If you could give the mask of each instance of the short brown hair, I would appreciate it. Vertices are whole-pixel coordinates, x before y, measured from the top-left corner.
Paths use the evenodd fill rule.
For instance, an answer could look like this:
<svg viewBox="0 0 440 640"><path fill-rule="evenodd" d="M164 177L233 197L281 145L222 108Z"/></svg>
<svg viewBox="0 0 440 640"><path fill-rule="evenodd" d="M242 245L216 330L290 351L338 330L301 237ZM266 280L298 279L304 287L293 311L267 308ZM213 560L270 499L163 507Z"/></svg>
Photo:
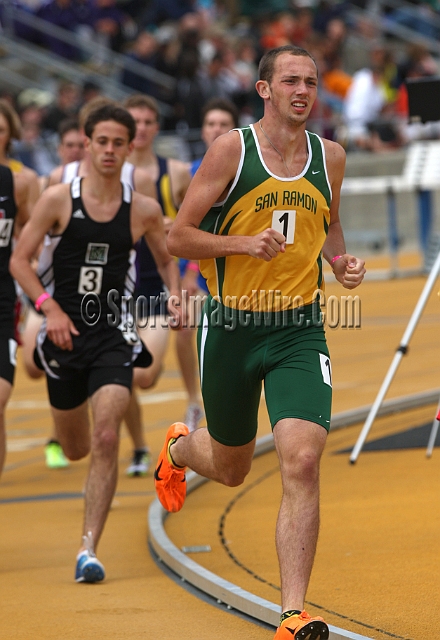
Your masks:
<svg viewBox="0 0 440 640"><path fill-rule="evenodd" d="M309 57L317 67L316 62L311 54L306 50L300 47L293 45L285 45L280 47L269 50L263 56L260 61L258 71L258 76L260 80L266 81L270 84L273 77L275 62L278 56L284 53L288 53L294 56Z"/></svg>
<svg viewBox="0 0 440 640"><path fill-rule="evenodd" d="M58 128L58 135L61 142L66 134L71 131L80 131L79 123L77 118L67 118L62 120Z"/></svg>
<svg viewBox="0 0 440 640"><path fill-rule="evenodd" d="M138 108L147 108L154 112L158 121L159 121L160 117L160 111L159 106L156 100L151 96L144 94L134 94L126 98L122 105L127 109Z"/></svg>
<svg viewBox="0 0 440 640"><path fill-rule="evenodd" d="M14 139L19 140L21 137L21 125L19 117L17 113L7 100L0 99L0 114L3 115L7 122L9 130L9 138L5 150L7 154L11 150L12 140Z"/></svg>
<svg viewBox="0 0 440 640"><path fill-rule="evenodd" d="M89 114L84 126L84 132L88 139L92 137L94 129L98 123L112 120L126 127L127 129L130 143L134 139L136 131L136 124L134 119L128 111L128 110L116 104L108 104L96 109L92 110Z"/></svg>
<svg viewBox="0 0 440 640"><path fill-rule="evenodd" d="M106 105L112 104L115 105L116 103L115 101L105 96L99 95L84 104L80 110L78 115L79 125L81 129L85 129L85 123L88 117L93 110L98 109Z"/></svg>
<svg viewBox="0 0 440 640"><path fill-rule="evenodd" d="M205 103L202 109L202 123L203 123L208 112L215 110L220 110L229 113L231 116L234 124L234 128L237 128L239 125L239 112L235 104L231 101L225 98L212 98Z"/></svg>

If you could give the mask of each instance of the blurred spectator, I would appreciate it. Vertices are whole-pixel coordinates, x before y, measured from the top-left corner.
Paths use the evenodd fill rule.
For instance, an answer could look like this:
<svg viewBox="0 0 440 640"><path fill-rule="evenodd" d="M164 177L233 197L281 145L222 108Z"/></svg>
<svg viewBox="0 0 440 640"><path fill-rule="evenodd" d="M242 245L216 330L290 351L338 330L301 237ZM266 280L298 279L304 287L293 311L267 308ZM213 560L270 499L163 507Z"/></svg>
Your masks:
<svg viewBox="0 0 440 640"><path fill-rule="evenodd" d="M58 159L60 164L64 165L81 160L84 154L84 135L80 128L79 122L77 118L71 118L61 122L58 133L59 137L59 144L57 149Z"/></svg>
<svg viewBox="0 0 440 640"><path fill-rule="evenodd" d="M313 30L313 11L308 7L300 7L295 14L295 24L291 38L291 43L298 46L307 47L308 42Z"/></svg>
<svg viewBox="0 0 440 640"><path fill-rule="evenodd" d="M400 124L400 133L405 144L422 139L435 139L440 137L440 106L439 109L439 120L432 122L413 122L409 120L409 115L408 93L406 80L438 76L438 67L435 61L427 50L421 45L412 45L409 49L407 58L403 63L400 68L399 80L403 80L399 87L395 107L396 116Z"/></svg>
<svg viewBox="0 0 440 640"><path fill-rule="evenodd" d="M349 90L354 79L342 69L341 61L338 55L336 53L324 57L322 61L321 76L321 87L327 94L327 102L330 103L333 110L339 113L343 112L344 104Z"/></svg>
<svg viewBox="0 0 440 640"><path fill-rule="evenodd" d="M0 99L0 164L7 166L10 166L9 161L11 154L13 143L21 138L21 125L19 117L16 111L11 104L9 100Z"/></svg>
<svg viewBox="0 0 440 640"><path fill-rule="evenodd" d="M112 50L119 53L125 43L124 29L127 28L131 19L117 5L116 0L92 0L91 23L100 43Z"/></svg>
<svg viewBox="0 0 440 640"><path fill-rule="evenodd" d="M176 87L173 101L175 110L175 124L182 129L200 128L201 124L201 109L205 99L205 93L204 80L201 76L199 55L197 49L184 49L179 56L178 69L178 75L176 79Z"/></svg>
<svg viewBox="0 0 440 640"><path fill-rule="evenodd" d="M77 25L76 29L78 37L83 46L82 60L95 69L102 71L111 63L111 51L121 52L127 41L132 38L136 32L136 25L130 16L118 7L116 0L75 0L75 12Z"/></svg>
<svg viewBox="0 0 440 640"><path fill-rule="evenodd" d="M62 28L69 32L74 36L77 26L77 21L72 0L49 0L49 2L43 5L37 10L36 15L51 25ZM48 33L40 33L40 43L53 53L70 60L76 60L80 58L80 53L78 48L62 39Z"/></svg>
<svg viewBox="0 0 440 640"><path fill-rule="evenodd" d="M5 102L7 102L11 107L15 108L16 100L15 102L15 97L13 93L1 87L0 92L0 101Z"/></svg>
<svg viewBox="0 0 440 640"><path fill-rule="evenodd" d="M346 128L347 140L346 144L349 148L354 148L366 150L382 150L395 147L401 144L397 128L393 122L392 101L393 96L390 84L390 76L395 69L389 52L384 46L376 44L371 49L371 63L369 68L364 68L356 72L347 93L343 112Z"/></svg>
<svg viewBox="0 0 440 640"><path fill-rule="evenodd" d="M82 87L81 102L81 106L89 102L97 97L102 95L102 90L101 86L96 83L92 80L86 80Z"/></svg>
<svg viewBox="0 0 440 640"><path fill-rule="evenodd" d="M397 8L387 15L387 20L408 28L413 30L426 37L438 40L440 36L440 19L438 11L438 2L424 2L411 4L407 3L403 6Z"/></svg>
<svg viewBox="0 0 440 640"><path fill-rule="evenodd" d="M319 58L320 62L319 70L321 77L321 89L329 95L329 99L333 101L332 108L338 112L342 111L343 104L352 81L352 76L343 69L342 56L346 40L347 30L345 22L339 18L333 18L327 22L325 34L318 41ZM314 57L318 57L316 53Z"/></svg>
<svg viewBox="0 0 440 640"><path fill-rule="evenodd" d="M49 174L56 165L57 160L50 146L42 136L41 124L43 115L41 109L34 105L30 105L23 110L20 114L21 126L21 140L14 145L14 154L23 164L32 169L40 176Z"/></svg>
<svg viewBox="0 0 440 640"><path fill-rule="evenodd" d="M33 105L39 107L44 115L47 111L47 108L53 103L54 97L51 92L33 87L20 91L16 101L18 109L22 110L28 106Z"/></svg>
<svg viewBox="0 0 440 640"><path fill-rule="evenodd" d="M63 166L72 162L76 162L82 160L84 153L84 132L80 127L78 118L71 118L63 121L60 125L58 133L58 143L56 151L56 166L51 173L42 175L39 178L40 190L41 194L50 184L56 184L55 180L51 182L52 176L55 176L59 170L59 165Z"/></svg>
<svg viewBox="0 0 440 640"><path fill-rule="evenodd" d="M156 60L156 69L175 78L177 71L178 58L180 53L181 45L177 35L178 30L176 25L169 25L158 28L155 32L154 35L157 44L157 48L155 56Z"/></svg>
<svg viewBox="0 0 440 640"><path fill-rule="evenodd" d="M120 82L137 93L146 93L158 98L155 83L143 76L138 74L135 70L132 69L131 60L151 68L155 70L156 64L156 55L158 48L158 44L154 35L146 31L142 31L138 36L127 55L129 59L122 71Z"/></svg>
<svg viewBox="0 0 440 640"><path fill-rule="evenodd" d="M362 17L357 18L355 22L350 25L350 29L345 39L341 53L342 63L343 68L348 74L353 75L356 71L369 66L371 56L370 51L372 44L380 40L380 20L374 20L367 16L362 15Z"/></svg>
<svg viewBox="0 0 440 640"><path fill-rule="evenodd" d="M280 13L272 17L268 16L262 20L260 25L261 35L260 44L263 50L266 50L287 44L294 44L298 46L305 46L312 31L313 13L309 7L300 7L295 10L291 10Z"/></svg>
<svg viewBox="0 0 440 640"><path fill-rule="evenodd" d="M324 55L334 60L336 58L341 60L347 35L347 27L344 21L339 18L334 18L328 22L324 38Z"/></svg>
<svg viewBox="0 0 440 640"><path fill-rule="evenodd" d="M13 144L21 138L21 126L18 114L8 101L0 100L0 164L4 165L9 167L13 173L20 173L28 184L29 188L29 201L28 199L29 210L31 210L39 196L39 186L36 172L31 169L18 160L12 157L13 149Z"/></svg>
<svg viewBox="0 0 440 640"><path fill-rule="evenodd" d="M194 12L195 8L195 0L151 0L147 8L142 17L142 25L146 28L151 28L162 24L168 21L179 21L185 14Z"/></svg>
<svg viewBox="0 0 440 640"><path fill-rule="evenodd" d="M395 82L396 89L400 87L407 77L420 77L434 75L438 74L438 67L437 63L427 48L423 44L417 43L413 43L408 46L406 54L404 58L397 66L397 72Z"/></svg>
<svg viewBox="0 0 440 640"><path fill-rule="evenodd" d="M248 16L254 20L263 19L269 15L273 15L277 13L288 11L291 6L291 2L288 0L239 0L238 5L239 5L238 14L242 16Z"/></svg>
<svg viewBox="0 0 440 640"><path fill-rule="evenodd" d="M231 100L234 102L236 97L240 94L242 88L238 76L230 69L226 63L226 54L222 52L216 52L210 62L205 69L202 69L201 76L203 90L205 101L214 98L222 98Z"/></svg>
<svg viewBox="0 0 440 640"><path fill-rule="evenodd" d="M235 58L231 65L231 69L239 80L241 86L241 90L240 94L235 96L235 103L240 112L240 125L244 126L256 120L256 116L257 104L261 107L260 103L258 103L259 97L255 89L255 83L258 77L258 68L257 64L258 56L257 50L251 38L243 38L238 40L235 46Z"/></svg>
<svg viewBox="0 0 440 640"><path fill-rule="evenodd" d="M205 145L205 151L209 148L216 138L232 129L240 126L239 119L239 113L234 103L228 100L215 98L208 101L203 105L202 114L202 125L201 138ZM203 156L193 160L190 166L191 176L193 176L201 164Z"/></svg>
<svg viewBox="0 0 440 640"><path fill-rule="evenodd" d="M349 9L349 3L344 0L340 2L336 2L329 0L320 0L317 5L314 13L313 30L322 34L326 34L330 22L335 19L341 19L344 21L345 12Z"/></svg>
<svg viewBox="0 0 440 640"><path fill-rule="evenodd" d="M75 0L72 9L75 15L75 33L78 40L80 52L79 55L79 60L82 62L87 62L94 54L95 47L93 45L93 40L95 33L92 16L93 0Z"/></svg>
<svg viewBox="0 0 440 640"><path fill-rule="evenodd" d="M173 122L167 121L165 126L177 127L181 130L201 127L201 110L205 97L202 74L201 53L201 42L202 38L200 17L190 12L180 20L177 26L178 48L169 50L174 55L174 60L170 57L167 61L174 63L174 73L176 80L175 92L171 97L170 102L173 106L175 111L175 117Z"/></svg>
<svg viewBox="0 0 440 640"><path fill-rule="evenodd" d="M258 56L256 48L252 39L250 38L242 38L244 39L239 39L235 46L235 60L233 64L235 71L240 78L243 86L250 91L254 91L254 85L258 77Z"/></svg>
<svg viewBox="0 0 440 640"><path fill-rule="evenodd" d="M260 44L263 50L267 50L288 44L291 42L296 25L296 21L293 12L289 11L273 16L268 15L261 21L260 26L261 35Z"/></svg>
<svg viewBox="0 0 440 640"><path fill-rule="evenodd" d="M57 95L55 101L48 110L42 124L43 129L53 133L57 133L61 122L66 119L76 114L79 107L80 97L80 88L74 83L67 81L60 81L58 86Z"/></svg>

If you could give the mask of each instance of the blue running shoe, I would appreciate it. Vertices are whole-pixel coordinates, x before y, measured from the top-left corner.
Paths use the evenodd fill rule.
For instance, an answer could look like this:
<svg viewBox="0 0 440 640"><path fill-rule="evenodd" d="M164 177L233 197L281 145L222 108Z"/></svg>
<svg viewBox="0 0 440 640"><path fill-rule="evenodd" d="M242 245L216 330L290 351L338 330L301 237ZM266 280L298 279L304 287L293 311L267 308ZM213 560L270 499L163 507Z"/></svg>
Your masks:
<svg viewBox="0 0 440 640"><path fill-rule="evenodd" d="M93 583L101 581L105 578L105 571L103 565L96 557L93 548L93 539L90 531L87 536L83 536L83 541L87 548L79 554L78 553L75 575L75 581L80 582Z"/></svg>

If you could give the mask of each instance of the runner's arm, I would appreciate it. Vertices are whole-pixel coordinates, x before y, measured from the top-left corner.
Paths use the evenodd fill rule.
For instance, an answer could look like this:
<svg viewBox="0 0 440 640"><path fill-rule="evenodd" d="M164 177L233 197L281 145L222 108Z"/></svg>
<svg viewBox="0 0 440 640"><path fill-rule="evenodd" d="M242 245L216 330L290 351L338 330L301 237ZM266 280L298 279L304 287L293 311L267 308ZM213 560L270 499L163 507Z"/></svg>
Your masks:
<svg viewBox="0 0 440 640"><path fill-rule="evenodd" d="M323 255L332 267L336 279L347 289L353 289L361 283L365 274L365 261L358 258L346 252L345 242L339 216L340 194L345 168L345 152L339 144L325 140L325 144L328 172L332 190L332 200L330 210L330 222L327 237L323 247Z"/></svg>
<svg viewBox="0 0 440 640"><path fill-rule="evenodd" d="M64 185L59 187L55 187L44 193L38 201L29 220L24 227L21 233L11 257L10 264L10 271L28 297L34 302L46 291L32 267L31 262L46 234L52 229L57 229L62 221L60 213L66 205ZM72 346L71 334L78 335L78 332L69 317L54 300L50 297L41 304L41 310L47 318L47 332L49 339L61 348L71 350Z"/></svg>
<svg viewBox="0 0 440 640"><path fill-rule="evenodd" d="M269 261L285 249L284 236L273 229L267 229L256 236L226 236L209 233L198 228L204 217L212 206L224 198L235 177L241 156L241 145L238 132L232 131L217 138L207 151L201 165L192 180L178 214L168 236L168 246L170 253L180 257L195 260L233 255L248 255Z"/></svg>

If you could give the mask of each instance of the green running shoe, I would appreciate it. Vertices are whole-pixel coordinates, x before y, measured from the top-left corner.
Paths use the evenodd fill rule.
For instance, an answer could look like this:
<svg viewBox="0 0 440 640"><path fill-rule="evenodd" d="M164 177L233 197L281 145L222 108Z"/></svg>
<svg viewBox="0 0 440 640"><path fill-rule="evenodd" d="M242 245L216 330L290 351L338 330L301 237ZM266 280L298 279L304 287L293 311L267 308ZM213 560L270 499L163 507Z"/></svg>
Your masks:
<svg viewBox="0 0 440 640"><path fill-rule="evenodd" d="M45 450L46 466L51 469L65 468L69 466L69 462L65 455L61 446L59 442L55 440L50 440L46 445Z"/></svg>

